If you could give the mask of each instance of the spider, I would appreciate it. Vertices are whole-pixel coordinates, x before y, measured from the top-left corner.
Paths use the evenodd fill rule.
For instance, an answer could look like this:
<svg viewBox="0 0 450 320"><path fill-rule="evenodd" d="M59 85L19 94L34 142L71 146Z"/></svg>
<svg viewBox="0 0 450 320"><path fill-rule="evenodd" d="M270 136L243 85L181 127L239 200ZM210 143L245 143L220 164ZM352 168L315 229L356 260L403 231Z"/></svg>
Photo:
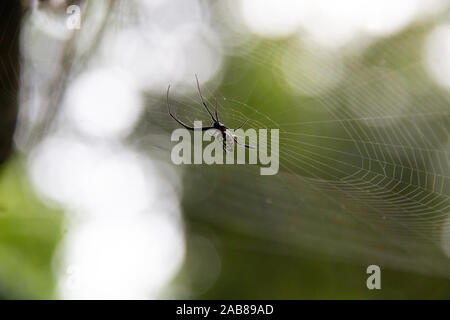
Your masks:
<svg viewBox="0 0 450 320"><path fill-rule="evenodd" d="M223 143L223 147L224 151L233 151L233 142L246 148L250 149L254 149L253 147L248 145L239 143L236 137L233 132L243 127L248 121L247 118L240 126L235 129L231 129L227 127L222 123L219 120L217 108L217 100L216 98L215 111L215 116L212 114L202 96L197 75L195 75L198 91L203 105L206 110L211 118L213 122L211 126L199 127L198 128L187 125L180 120L172 114L170 107L169 100L169 96L170 84L167 90L166 96L168 111L169 115L177 122L185 128L192 131L196 131L199 130L204 131L214 129L218 131L218 137L220 137ZM231 142L228 146L227 142L227 136Z"/></svg>

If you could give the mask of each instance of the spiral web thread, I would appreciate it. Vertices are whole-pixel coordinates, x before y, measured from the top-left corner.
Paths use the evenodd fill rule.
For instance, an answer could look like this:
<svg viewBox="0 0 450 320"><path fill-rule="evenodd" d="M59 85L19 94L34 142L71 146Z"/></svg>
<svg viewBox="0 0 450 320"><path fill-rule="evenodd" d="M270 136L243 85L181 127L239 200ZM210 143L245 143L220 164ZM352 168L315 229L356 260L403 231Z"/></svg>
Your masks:
<svg viewBox="0 0 450 320"><path fill-rule="evenodd" d="M273 178L255 176L256 172L243 167L238 168L247 179L240 179L238 185L232 175L222 174L220 194L214 197L228 210L201 217L268 240L269 245L261 250L269 250L271 244L280 242L286 245L286 254L301 254L300 248L309 248L359 262L378 263L392 267L446 276L450 276L448 259L442 252L448 241L448 187L449 157L448 140L449 116L448 101L441 91L423 81L414 85L426 87L417 90L403 86L398 74L408 77L408 71L425 78L419 62L414 62L396 72L369 70L343 80L343 92L333 96L319 95L317 99L321 118L315 121L293 121L288 115L303 106L297 105L268 114L262 113L257 106L251 106L240 100L219 96L220 115L226 125L232 126L249 118L248 128L280 128L280 173ZM205 118L196 96L174 97L177 113L187 121ZM233 209L243 209L250 200L267 202L267 206L258 208L259 212L247 207L248 214L233 215ZM403 92L411 96L405 108L397 107L403 100ZM214 105L213 93L203 89L210 105ZM252 58L249 62L259 64L258 58ZM234 199L231 205L226 199Z"/></svg>

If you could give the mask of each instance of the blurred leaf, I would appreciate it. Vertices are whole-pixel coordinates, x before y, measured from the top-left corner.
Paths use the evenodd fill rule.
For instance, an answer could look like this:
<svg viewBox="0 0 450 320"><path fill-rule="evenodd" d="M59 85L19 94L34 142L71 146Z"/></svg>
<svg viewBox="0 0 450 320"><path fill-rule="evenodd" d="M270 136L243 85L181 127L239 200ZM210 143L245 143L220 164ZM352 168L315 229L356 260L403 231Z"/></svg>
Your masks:
<svg viewBox="0 0 450 320"><path fill-rule="evenodd" d="M25 170L19 159L15 158L1 168L0 173L0 262L0 293L7 298L52 298L54 288L54 280L51 268L51 262L54 251L61 237L61 225L63 214L59 211L49 208L39 201L31 188L30 184L24 175Z"/></svg>

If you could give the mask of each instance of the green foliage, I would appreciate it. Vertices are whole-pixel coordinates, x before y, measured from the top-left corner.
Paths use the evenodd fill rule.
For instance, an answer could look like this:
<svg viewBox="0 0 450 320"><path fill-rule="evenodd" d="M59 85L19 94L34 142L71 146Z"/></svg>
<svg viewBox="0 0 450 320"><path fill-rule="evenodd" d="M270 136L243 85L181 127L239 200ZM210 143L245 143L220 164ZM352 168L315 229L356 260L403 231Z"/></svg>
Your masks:
<svg viewBox="0 0 450 320"><path fill-rule="evenodd" d="M39 299L52 298L55 284L52 268L52 256L61 237L61 225L63 216L60 211L49 208L39 201L32 189L29 182L24 175L25 171L20 159L16 158L11 160L0 168L0 293L3 298L35 298Z"/></svg>

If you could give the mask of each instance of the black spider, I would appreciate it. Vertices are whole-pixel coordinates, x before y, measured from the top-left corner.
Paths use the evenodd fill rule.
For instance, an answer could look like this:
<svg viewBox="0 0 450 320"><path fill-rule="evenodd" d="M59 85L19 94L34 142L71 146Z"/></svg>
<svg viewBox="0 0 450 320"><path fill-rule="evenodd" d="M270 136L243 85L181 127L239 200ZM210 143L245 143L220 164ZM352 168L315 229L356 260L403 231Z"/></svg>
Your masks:
<svg viewBox="0 0 450 320"><path fill-rule="evenodd" d="M196 128L187 125L177 118L171 113L169 101L169 94L170 84L168 87L166 96L168 111L169 115L177 122L185 128L194 131L199 130L204 131L212 129L218 130L223 142L223 147L224 151L232 151L228 149L233 147L232 145L227 147L227 135L229 136L231 143L236 142L236 143L249 149L253 149L253 147L245 144L240 144L237 139L233 132L243 127L247 123L248 119L243 122L239 127L235 129L231 129L227 127L222 123L219 120L217 109L217 100L216 98L215 113L215 118L212 114L202 96L197 76L195 74L198 91L202 102L202 104L205 108L210 116L213 122L211 126L201 127Z"/></svg>

